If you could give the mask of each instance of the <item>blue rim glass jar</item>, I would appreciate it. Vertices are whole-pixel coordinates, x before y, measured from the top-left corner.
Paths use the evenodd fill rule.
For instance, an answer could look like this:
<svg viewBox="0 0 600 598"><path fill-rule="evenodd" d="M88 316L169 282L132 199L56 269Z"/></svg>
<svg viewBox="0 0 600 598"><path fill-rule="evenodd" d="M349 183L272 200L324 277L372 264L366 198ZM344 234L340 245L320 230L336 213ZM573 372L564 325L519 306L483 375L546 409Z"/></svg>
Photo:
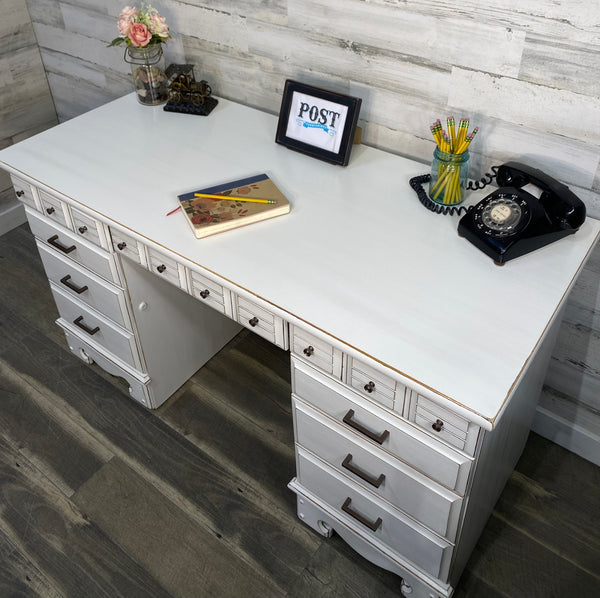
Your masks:
<svg viewBox="0 0 600 598"><path fill-rule="evenodd" d="M464 199L467 182L468 173L469 153L467 150L459 154L454 154L441 151L437 146L434 151L434 155L431 167L431 178L429 188L429 197L435 202L442 205L456 205L461 203Z"/></svg>

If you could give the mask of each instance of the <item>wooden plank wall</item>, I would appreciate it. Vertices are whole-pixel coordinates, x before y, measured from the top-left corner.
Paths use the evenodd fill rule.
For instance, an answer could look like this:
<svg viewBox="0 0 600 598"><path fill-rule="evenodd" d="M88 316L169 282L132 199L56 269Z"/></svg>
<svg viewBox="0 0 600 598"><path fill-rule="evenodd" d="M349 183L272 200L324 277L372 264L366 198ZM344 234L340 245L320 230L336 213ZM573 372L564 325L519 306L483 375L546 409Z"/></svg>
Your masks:
<svg viewBox="0 0 600 598"><path fill-rule="evenodd" d="M18 141L57 123L57 118L33 29L25 0L2 0L2 17L0 21L0 148L4 148ZM0 234L25 221L24 210L15 199L8 174L0 170Z"/></svg>
<svg viewBox="0 0 600 598"><path fill-rule="evenodd" d="M600 70L600 4L583 0L521 0L516 8L513 0L220 0L163 0L153 4L166 17L175 40L166 45L167 62L194 62L197 77L207 78L216 94L277 114L286 77L362 97L363 142L423 161L425 172L434 147L428 127L436 118L467 116L482 129L471 151L471 176L507 159L518 159L549 171L569 185L587 203L589 215L600 218L600 100L598 77ZM27 0L60 120L68 119L132 90L127 65L123 62L122 49L105 47L116 34L116 19L124 3L118 0ZM598 300L600 293L600 254L597 250L571 298L536 422L536 430L591 459L600 460L600 406L597 389L600 379Z"/></svg>

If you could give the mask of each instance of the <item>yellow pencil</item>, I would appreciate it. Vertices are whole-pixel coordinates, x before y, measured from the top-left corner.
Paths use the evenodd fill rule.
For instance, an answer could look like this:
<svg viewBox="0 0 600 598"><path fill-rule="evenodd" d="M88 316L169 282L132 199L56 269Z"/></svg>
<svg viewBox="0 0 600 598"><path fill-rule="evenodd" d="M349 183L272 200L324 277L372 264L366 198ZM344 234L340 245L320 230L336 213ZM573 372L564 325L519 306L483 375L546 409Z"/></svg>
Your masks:
<svg viewBox="0 0 600 598"><path fill-rule="evenodd" d="M194 197L198 197L211 199L222 200L237 201L255 203L271 204L275 204L278 202L276 200L272 200L255 198L249 198L232 196L216 195L210 194L194 193Z"/></svg>

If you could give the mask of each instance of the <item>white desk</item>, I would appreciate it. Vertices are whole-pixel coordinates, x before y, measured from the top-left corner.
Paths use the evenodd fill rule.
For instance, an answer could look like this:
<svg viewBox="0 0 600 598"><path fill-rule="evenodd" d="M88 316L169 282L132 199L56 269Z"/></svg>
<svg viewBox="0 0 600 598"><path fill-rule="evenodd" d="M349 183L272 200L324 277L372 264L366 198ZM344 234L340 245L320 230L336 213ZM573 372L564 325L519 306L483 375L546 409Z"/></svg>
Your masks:
<svg viewBox="0 0 600 598"><path fill-rule="evenodd" d="M11 173L39 244L71 350L129 381L132 396L149 407L157 407L244 324L291 352L298 476L289 484L298 496L300 517L322 534L335 530L367 558L401 575L406 593L425 598L450 595L496 499L521 452L550 355L561 307L599 233L600 223L589 218L578 233L500 268L456 233L457 219L426 212L408 185L409 177L426 172L427 166L363 146L355 147L347 169L323 163L274 144L277 118L221 99L210 117L187 116L139 105L131 94L0 152L0 165ZM291 201L291 214L200 240L194 237L180 212L167 217L181 192L266 171ZM377 489L364 470L388 472ZM259 324L252 328L247 320L256 315ZM353 456L341 463L339 452Z"/></svg>

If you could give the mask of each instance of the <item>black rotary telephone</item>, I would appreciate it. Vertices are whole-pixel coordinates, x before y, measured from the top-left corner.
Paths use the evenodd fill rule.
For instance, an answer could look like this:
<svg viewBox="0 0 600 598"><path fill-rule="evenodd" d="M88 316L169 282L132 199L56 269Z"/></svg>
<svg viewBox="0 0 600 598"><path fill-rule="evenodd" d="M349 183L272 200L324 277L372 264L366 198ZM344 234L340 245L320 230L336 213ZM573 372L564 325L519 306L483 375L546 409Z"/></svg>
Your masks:
<svg viewBox="0 0 600 598"><path fill-rule="evenodd" d="M421 185L429 175L411 179L411 184L425 207L438 213L463 215L458 225L458 234L465 238L493 259L498 266L510 260L528 253L576 232L586 219L586 206L568 187L539 170L517 162L507 162L496 169L496 181L499 188L488 195L477 204L469 208L462 207L449 209L430 200ZM493 177L488 175L489 179L483 185L477 184L468 188L477 189L490 183Z"/></svg>

